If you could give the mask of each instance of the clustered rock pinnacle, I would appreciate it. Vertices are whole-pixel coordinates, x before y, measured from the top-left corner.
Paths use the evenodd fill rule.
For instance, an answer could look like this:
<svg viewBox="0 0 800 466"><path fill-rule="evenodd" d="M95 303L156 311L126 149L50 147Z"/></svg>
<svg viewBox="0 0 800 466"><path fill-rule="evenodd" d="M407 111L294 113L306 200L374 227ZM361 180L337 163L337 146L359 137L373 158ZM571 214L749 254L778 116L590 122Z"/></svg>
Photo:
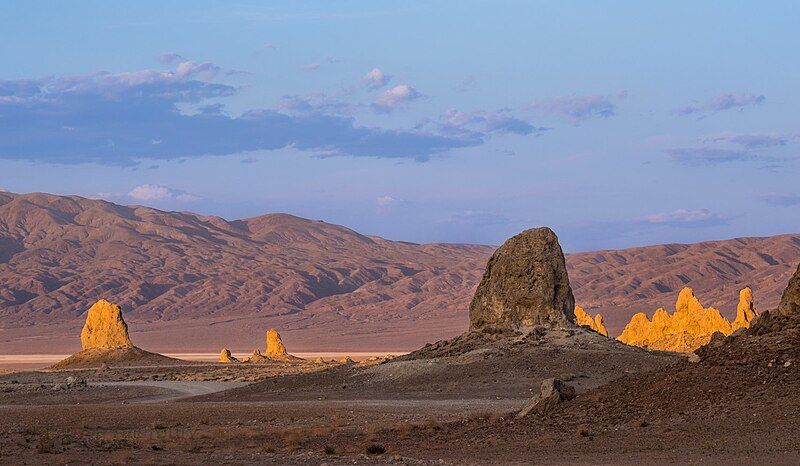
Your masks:
<svg viewBox="0 0 800 466"><path fill-rule="evenodd" d="M651 320L642 312L635 314L617 339L625 344L656 350L680 352L691 352L710 342L716 332L726 336L741 328L748 328L753 320L758 315L753 304L753 294L749 287L741 290L736 319L732 325L716 308L704 308L691 289L687 287L681 290L675 305L675 312L671 315L663 308L657 309Z"/></svg>
<svg viewBox="0 0 800 466"><path fill-rule="evenodd" d="M575 301L570 286L563 252L553 231L546 227L527 230L507 240L491 257L470 306L470 329L486 331L520 330L538 325L569 327L574 320Z"/></svg>
<svg viewBox="0 0 800 466"><path fill-rule="evenodd" d="M86 321L81 333L82 350L95 349L128 348L134 347L129 337L127 326L122 316L120 306L102 299L97 302L88 310Z"/></svg>
<svg viewBox="0 0 800 466"><path fill-rule="evenodd" d="M605 336L608 336L608 332L604 324L603 316L599 313L592 317L587 313L583 307L576 305L574 311L575 319L574 323L580 326L589 328Z"/></svg>
<svg viewBox="0 0 800 466"><path fill-rule="evenodd" d="M279 333L276 329L270 328L266 334L266 350L263 354L260 349L254 349L252 356L244 361L251 363L267 362L277 360L292 360L299 359L289 355ZM241 362L230 354L232 353L226 348L222 348L219 358L219 362L226 363L237 363Z"/></svg>

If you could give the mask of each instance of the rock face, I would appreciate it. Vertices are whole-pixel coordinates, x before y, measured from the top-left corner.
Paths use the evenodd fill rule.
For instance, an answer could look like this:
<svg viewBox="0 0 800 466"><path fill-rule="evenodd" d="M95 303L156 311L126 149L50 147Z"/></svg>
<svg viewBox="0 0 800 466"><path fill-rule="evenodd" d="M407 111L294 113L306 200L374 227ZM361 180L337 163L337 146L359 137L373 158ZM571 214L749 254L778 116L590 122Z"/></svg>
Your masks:
<svg viewBox="0 0 800 466"><path fill-rule="evenodd" d="M489 259L485 272L470 305L470 326L471 330L506 329L516 330L541 325L569 326L574 320L575 301L570 286L563 252L553 231L545 227L525 231L507 240Z"/></svg>
<svg viewBox="0 0 800 466"><path fill-rule="evenodd" d="M587 327L605 336L608 336L608 332L604 324L602 314L596 314L593 319L581 306L575 306L574 313L575 319L574 323L580 326Z"/></svg>
<svg viewBox="0 0 800 466"><path fill-rule="evenodd" d="M224 363L237 363L240 361L236 358L235 358L227 348L223 348L220 353L219 360L219 362Z"/></svg>
<svg viewBox="0 0 800 466"><path fill-rule="evenodd" d="M799 265L796 271L790 280L787 287L784 291L779 305L776 312L783 315L800 316L800 267Z"/></svg>
<svg viewBox="0 0 800 466"><path fill-rule="evenodd" d="M270 328L266 334L266 357L276 359L281 359L286 358L288 354L279 334L275 328Z"/></svg>
<svg viewBox="0 0 800 466"><path fill-rule="evenodd" d="M576 394L575 388L558 379L552 378L543 380L540 389L540 393L531 400L517 415L518 419L527 415L532 411L542 414L548 411L561 402L568 401L574 398Z"/></svg>
<svg viewBox="0 0 800 466"><path fill-rule="evenodd" d="M730 335L737 328L748 328L757 314L753 305L752 292L748 287L740 292L740 300L735 327L715 308L704 308L689 287L681 290L675 305L675 312L671 315L661 307L656 311L650 321L644 313L636 313L617 339L625 344L656 350L680 352L692 352L702 346L708 344L714 334L718 332L725 336Z"/></svg>
<svg viewBox="0 0 800 466"><path fill-rule="evenodd" d="M134 347L129 337L127 326L122 316L120 307L105 300L101 299L88 310L86 321L81 333L81 341L83 350L91 349L128 348Z"/></svg>
<svg viewBox="0 0 800 466"><path fill-rule="evenodd" d="M758 316L758 312L755 309L752 291L748 286L740 291L740 295L739 302L737 306L737 314L735 319L732 323L732 331L735 331L741 328L749 328L752 322Z"/></svg>

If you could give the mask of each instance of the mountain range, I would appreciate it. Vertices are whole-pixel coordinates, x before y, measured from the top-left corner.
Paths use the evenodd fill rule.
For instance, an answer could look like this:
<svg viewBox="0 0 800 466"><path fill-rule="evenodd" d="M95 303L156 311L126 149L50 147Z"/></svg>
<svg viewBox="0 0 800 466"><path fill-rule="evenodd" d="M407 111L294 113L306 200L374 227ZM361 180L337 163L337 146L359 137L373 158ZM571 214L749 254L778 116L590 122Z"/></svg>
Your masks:
<svg viewBox="0 0 800 466"><path fill-rule="evenodd" d="M463 332L467 327L468 304L494 246L459 244L417 244L364 235L344 227L284 214L271 214L234 221L186 212L166 212L144 206L126 206L81 197L0 192L0 354L65 353L80 348L79 333L87 309L101 297L121 305L136 345L161 352L216 352L223 346L243 352L263 345L264 331L271 326L279 329L291 351L404 351ZM758 309L773 308L800 258L800 234L759 238L742 238L685 245L679 244L567 254L568 271L577 302L591 312L604 314L610 334L617 335L633 313L671 306L682 286L691 286L704 304L717 307L727 316L734 314L739 287L752 286Z"/></svg>

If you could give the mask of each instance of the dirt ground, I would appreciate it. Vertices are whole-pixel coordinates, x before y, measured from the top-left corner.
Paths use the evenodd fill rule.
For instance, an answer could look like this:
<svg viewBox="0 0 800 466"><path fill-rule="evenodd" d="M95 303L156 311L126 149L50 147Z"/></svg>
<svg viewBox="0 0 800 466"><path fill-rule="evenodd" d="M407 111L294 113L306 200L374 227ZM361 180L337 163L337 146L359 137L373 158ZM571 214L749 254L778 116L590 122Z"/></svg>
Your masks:
<svg viewBox="0 0 800 466"><path fill-rule="evenodd" d="M610 342L590 332L556 331L527 337L507 338L474 334L435 344L388 362L359 365L292 363L229 366L214 364L59 372L20 372L0 376L0 464L200 464L534 464L798 464L800 427L799 326L788 330L763 329L701 351L699 363L669 354L651 353ZM578 397L551 410L518 419L515 415L546 377L562 377L577 388ZM56 390L51 387L71 376L88 382Z"/></svg>

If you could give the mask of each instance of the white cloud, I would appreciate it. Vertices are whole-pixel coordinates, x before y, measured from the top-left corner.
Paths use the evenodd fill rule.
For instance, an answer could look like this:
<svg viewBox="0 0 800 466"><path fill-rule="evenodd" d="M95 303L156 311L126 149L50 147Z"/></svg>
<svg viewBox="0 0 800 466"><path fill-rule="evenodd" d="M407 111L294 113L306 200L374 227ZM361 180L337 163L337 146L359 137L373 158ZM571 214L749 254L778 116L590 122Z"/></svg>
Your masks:
<svg viewBox="0 0 800 466"><path fill-rule="evenodd" d="M391 76L385 74L378 68L374 68L362 78L362 82L368 89L375 90L381 88L387 84L388 84L391 79Z"/></svg>
<svg viewBox="0 0 800 466"><path fill-rule="evenodd" d="M376 198L376 203L380 206L388 206L397 203L399 200L389 195L386 195Z"/></svg>
<svg viewBox="0 0 800 466"><path fill-rule="evenodd" d="M405 104L421 97L422 95L414 88L407 84L400 84L385 91L378 96L373 105L373 108L377 111L387 113L399 108L402 108Z"/></svg>
<svg viewBox="0 0 800 466"><path fill-rule="evenodd" d="M671 212L648 215L643 218L643 222L654 224L678 226L703 226L723 224L728 220L726 218L707 209L698 209L694 210L684 209L678 209Z"/></svg>
<svg viewBox="0 0 800 466"><path fill-rule="evenodd" d="M160 185L144 184L133 188L128 194L130 198L141 201L152 201L175 200L183 202L189 202L198 200L201 198L179 190L174 190L166 186Z"/></svg>
<svg viewBox="0 0 800 466"><path fill-rule="evenodd" d="M309 72L318 70L320 66L320 64L316 63L308 63L300 68L304 71L309 71Z"/></svg>

